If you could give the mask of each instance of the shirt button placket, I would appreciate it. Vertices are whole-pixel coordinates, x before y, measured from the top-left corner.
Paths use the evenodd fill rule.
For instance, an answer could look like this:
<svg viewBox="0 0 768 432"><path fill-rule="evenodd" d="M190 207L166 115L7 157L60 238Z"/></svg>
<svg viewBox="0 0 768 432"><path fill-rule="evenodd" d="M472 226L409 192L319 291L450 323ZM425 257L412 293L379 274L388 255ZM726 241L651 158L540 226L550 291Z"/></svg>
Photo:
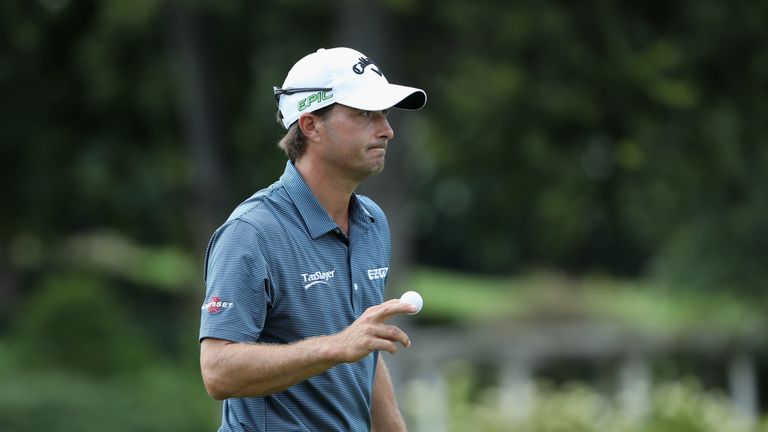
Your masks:
<svg viewBox="0 0 768 432"><path fill-rule="evenodd" d="M354 279L354 275L358 273L355 268L354 261L352 258L351 247L347 247L347 252L349 271L349 280L351 288L351 295L352 299L353 309L355 316L360 316L362 313L362 303L360 290L358 285Z"/></svg>

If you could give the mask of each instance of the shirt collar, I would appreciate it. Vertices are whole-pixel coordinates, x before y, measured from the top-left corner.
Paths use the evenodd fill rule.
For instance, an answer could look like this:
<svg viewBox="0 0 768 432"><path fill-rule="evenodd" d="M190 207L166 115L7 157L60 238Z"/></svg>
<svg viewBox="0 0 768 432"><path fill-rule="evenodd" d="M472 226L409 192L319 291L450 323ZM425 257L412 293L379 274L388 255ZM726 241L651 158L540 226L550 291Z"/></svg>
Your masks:
<svg viewBox="0 0 768 432"><path fill-rule="evenodd" d="M288 161L284 172L280 180L291 199L298 210L312 238L316 239L325 234L338 228L337 224L333 221L306 184L304 180L292 162ZM366 229L376 220L363 205L354 192L350 200L350 221L356 223Z"/></svg>

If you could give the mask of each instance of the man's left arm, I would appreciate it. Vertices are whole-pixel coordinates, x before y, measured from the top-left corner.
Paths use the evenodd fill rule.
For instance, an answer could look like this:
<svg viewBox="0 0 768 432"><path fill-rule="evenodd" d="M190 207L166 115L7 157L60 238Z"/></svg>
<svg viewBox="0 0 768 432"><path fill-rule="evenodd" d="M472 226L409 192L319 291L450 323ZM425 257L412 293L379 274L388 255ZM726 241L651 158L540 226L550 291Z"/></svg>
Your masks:
<svg viewBox="0 0 768 432"><path fill-rule="evenodd" d="M404 420L399 410L388 370L381 355L379 355L373 386L372 395L371 417L372 421L372 431L377 432L391 432L389 431L401 432L407 430Z"/></svg>

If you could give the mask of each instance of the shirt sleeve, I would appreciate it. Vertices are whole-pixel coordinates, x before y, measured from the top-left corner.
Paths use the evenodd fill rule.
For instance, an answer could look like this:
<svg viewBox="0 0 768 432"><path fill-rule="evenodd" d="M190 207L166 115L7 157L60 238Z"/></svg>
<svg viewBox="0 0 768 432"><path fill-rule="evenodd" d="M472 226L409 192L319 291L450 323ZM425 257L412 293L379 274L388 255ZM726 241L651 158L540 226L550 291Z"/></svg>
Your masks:
<svg viewBox="0 0 768 432"><path fill-rule="evenodd" d="M268 289L269 285L267 266L259 232L252 224L238 220L231 220L216 231L210 241L206 254L204 274L206 293L201 310L201 320L199 340L209 337L237 342L256 342L263 328L269 302Z"/></svg>

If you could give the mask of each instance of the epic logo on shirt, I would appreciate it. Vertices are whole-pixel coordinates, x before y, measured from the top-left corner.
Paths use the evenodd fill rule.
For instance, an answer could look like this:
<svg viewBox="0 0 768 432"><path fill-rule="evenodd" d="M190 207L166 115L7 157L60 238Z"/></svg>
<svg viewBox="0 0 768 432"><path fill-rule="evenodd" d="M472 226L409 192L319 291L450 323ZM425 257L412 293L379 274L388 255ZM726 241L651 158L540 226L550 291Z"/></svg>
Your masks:
<svg viewBox="0 0 768 432"><path fill-rule="evenodd" d="M381 279L385 278L388 272L388 267L384 267L380 268L376 268L367 270L367 272L369 280L372 280Z"/></svg>
<svg viewBox="0 0 768 432"><path fill-rule="evenodd" d="M335 277L335 269L328 271L319 271L312 273L304 273L301 275L305 284L304 286L305 290L313 286L320 284L324 284L330 286L329 280Z"/></svg>

